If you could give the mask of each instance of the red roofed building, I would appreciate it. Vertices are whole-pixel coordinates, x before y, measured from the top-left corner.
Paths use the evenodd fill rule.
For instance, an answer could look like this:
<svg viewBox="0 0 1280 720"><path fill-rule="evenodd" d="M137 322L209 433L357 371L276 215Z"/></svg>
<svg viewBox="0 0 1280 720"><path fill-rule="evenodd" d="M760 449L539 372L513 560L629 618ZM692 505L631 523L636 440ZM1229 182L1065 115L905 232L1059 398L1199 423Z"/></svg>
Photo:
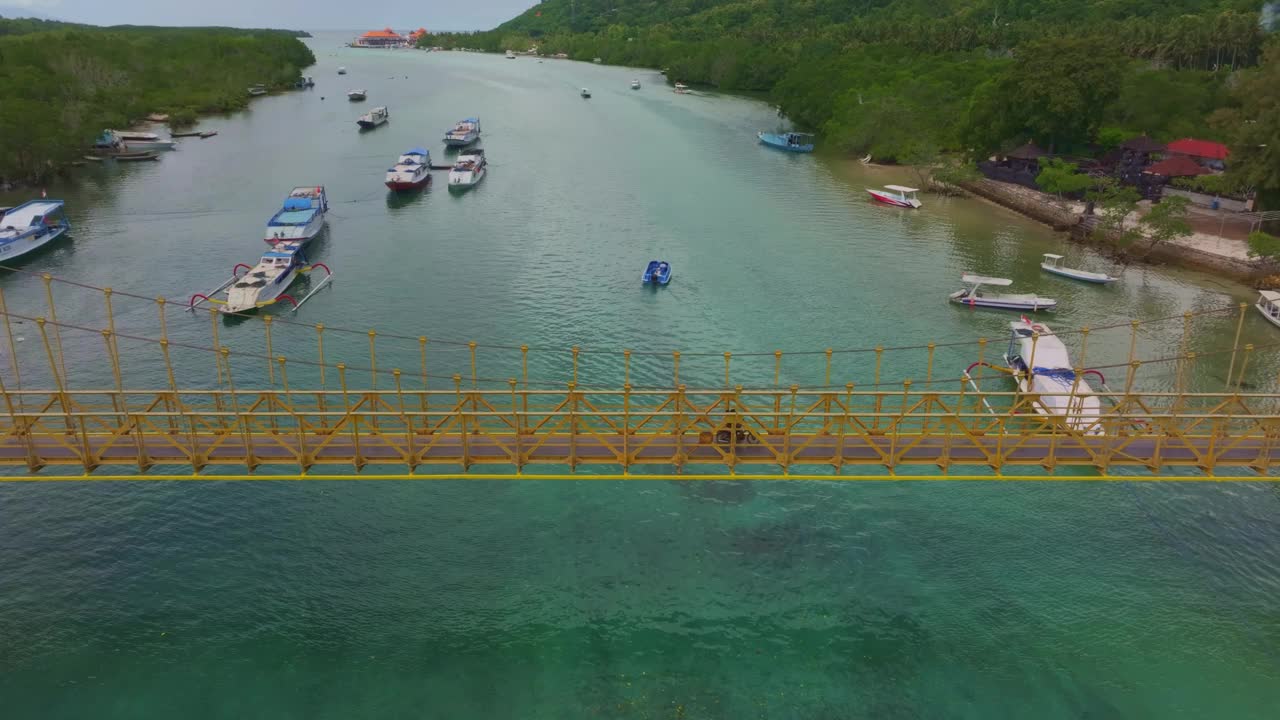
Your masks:
<svg viewBox="0 0 1280 720"><path fill-rule="evenodd" d="M387 47L400 47L408 44L408 39L389 28L367 32L360 36L352 43L352 47L368 47L372 48Z"/></svg>
<svg viewBox="0 0 1280 720"><path fill-rule="evenodd" d="M427 35L428 31L424 28L419 28L409 34L409 39L411 43L415 43L421 38Z"/></svg>
<svg viewBox="0 0 1280 720"><path fill-rule="evenodd" d="M1187 138L1183 138L1167 144L1166 151L1171 154L1181 155L1203 160L1211 160L1222 161L1226 159L1229 154L1229 149L1225 145L1216 142Z"/></svg>
<svg viewBox="0 0 1280 720"><path fill-rule="evenodd" d="M1145 169L1145 173L1162 176L1167 178L1192 176L1210 174L1211 170L1201 165L1191 158L1184 155L1175 155L1158 162Z"/></svg>

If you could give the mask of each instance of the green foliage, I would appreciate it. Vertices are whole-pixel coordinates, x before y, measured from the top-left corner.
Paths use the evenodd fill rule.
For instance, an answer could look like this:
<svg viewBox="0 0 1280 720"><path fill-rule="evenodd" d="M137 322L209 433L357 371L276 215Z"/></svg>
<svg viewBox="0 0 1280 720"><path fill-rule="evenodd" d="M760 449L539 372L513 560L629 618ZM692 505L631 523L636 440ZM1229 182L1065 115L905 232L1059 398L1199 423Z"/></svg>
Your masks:
<svg viewBox="0 0 1280 720"><path fill-rule="evenodd" d="M1095 203L1100 219L1094 232L1121 250L1133 244L1141 235L1136 228L1127 227L1128 216L1136 211L1140 196L1133 187L1119 184L1114 178L1095 179L1093 187L1086 193L1086 198Z"/></svg>
<svg viewBox="0 0 1280 720"><path fill-rule="evenodd" d="M1243 73L1232 94L1239 107L1220 110L1214 117L1214 123L1227 137L1232 153L1230 157L1231 172L1242 183L1256 188L1273 197L1280 192L1280 122L1276 122L1280 115L1280 44L1272 44L1259 68Z"/></svg>
<svg viewBox="0 0 1280 720"><path fill-rule="evenodd" d="M1093 186L1094 180L1088 176L1078 173L1078 165L1056 158L1039 158L1040 171L1036 178L1036 184L1045 192L1061 196L1083 192Z"/></svg>
<svg viewBox="0 0 1280 720"><path fill-rule="evenodd" d="M1280 262L1280 237L1261 231L1254 231L1248 237L1248 252L1251 257L1274 262Z"/></svg>
<svg viewBox="0 0 1280 720"><path fill-rule="evenodd" d="M734 91L770 91L781 111L801 126L823 132L827 146L891 161L924 155L930 148L970 152L978 158L1030 137L1051 150L1085 152L1096 139L1109 148L1139 131L1167 140L1179 136L1205 136L1205 116L1225 101L1226 69L1252 65L1260 57L1265 37L1257 26L1254 0L971 0L943 3L898 0L546 0L488 32L435 34L421 40L423 44L497 52L537 45L541 53L629 66L667 68L669 79Z"/></svg>
<svg viewBox="0 0 1280 720"><path fill-rule="evenodd" d="M1190 200L1180 196L1170 195L1162 198L1139 222L1149 241L1144 254L1149 255L1153 249L1162 243L1191 235L1193 231L1186 218Z"/></svg>
<svg viewBox="0 0 1280 720"><path fill-rule="evenodd" d="M272 87L288 87L298 78L300 69L314 63L312 52L288 32L178 28L172 29L101 29L78 26L68 29L0 35L0 157L0 178L38 180L61 163L76 157L107 127L123 127L152 112L166 112L188 120L198 112L229 111L245 106L247 86L260 82Z"/></svg>
<svg viewBox="0 0 1280 720"><path fill-rule="evenodd" d="M1233 170L1228 173L1175 178L1171 183L1176 187L1212 195L1242 199L1246 196L1251 188L1246 182L1238 171Z"/></svg>

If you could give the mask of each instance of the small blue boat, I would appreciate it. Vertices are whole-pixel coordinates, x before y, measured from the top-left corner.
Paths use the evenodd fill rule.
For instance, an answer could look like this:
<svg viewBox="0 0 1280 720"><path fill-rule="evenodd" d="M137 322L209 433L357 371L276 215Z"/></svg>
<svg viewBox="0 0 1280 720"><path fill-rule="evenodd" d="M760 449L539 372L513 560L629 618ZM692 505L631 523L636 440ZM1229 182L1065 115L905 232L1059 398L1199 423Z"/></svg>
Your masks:
<svg viewBox="0 0 1280 720"><path fill-rule="evenodd" d="M791 152L808 153L813 151L814 145L812 141L813 135L805 133L798 133L794 132L781 134L773 133L758 132L757 135L760 141L766 145Z"/></svg>
<svg viewBox="0 0 1280 720"><path fill-rule="evenodd" d="M642 276L642 283L647 284L666 285L670 282L671 276L671 266L665 261L652 260L648 265Z"/></svg>

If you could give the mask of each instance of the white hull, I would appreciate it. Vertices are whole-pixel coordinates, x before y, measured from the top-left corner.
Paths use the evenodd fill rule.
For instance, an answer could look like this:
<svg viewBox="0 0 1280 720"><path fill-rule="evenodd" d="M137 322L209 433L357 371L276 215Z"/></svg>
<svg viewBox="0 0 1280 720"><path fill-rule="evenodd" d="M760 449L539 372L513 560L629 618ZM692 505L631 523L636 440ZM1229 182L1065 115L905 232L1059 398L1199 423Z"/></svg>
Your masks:
<svg viewBox="0 0 1280 720"><path fill-rule="evenodd" d="M449 137L444 138L444 145L452 147L461 147L469 145L477 141L479 137L478 133L476 133L457 138Z"/></svg>
<svg viewBox="0 0 1280 720"><path fill-rule="evenodd" d="M58 227L52 232L32 236L0 244L0 260L7 261L17 258L40 248L58 238L66 232L66 228Z"/></svg>
<svg viewBox="0 0 1280 720"><path fill-rule="evenodd" d="M461 189L473 187L483 180L487 172L483 168L475 172L463 172L451 171L449 175L449 187Z"/></svg>
<svg viewBox="0 0 1280 720"><path fill-rule="evenodd" d="M1268 312L1268 309L1260 302L1255 304L1255 308L1270 322L1280 328L1280 312L1274 315Z"/></svg>
<svg viewBox="0 0 1280 720"><path fill-rule="evenodd" d="M1053 266L1047 263L1042 263L1041 268L1047 272L1060 276L1072 279L1095 284L1107 284L1113 282L1119 279L1104 274L1059 267Z"/></svg>
<svg viewBox="0 0 1280 720"><path fill-rule="evenodd" d="M133 140L127 140L123 142L128 151L171 150L176 146L176 142L172 141L158 140L147 140L143 141Z"/></svg>
<svg viewBox="0 0 1280 720"><path fill-rule="evenodd" d="M1009 310L1028 311L1052 310L1056 308L1057 302L1049 298L1021 299L1016 297L1004 296L974 297L968 296L965 290L954 292L950 297L952 302L971 307L980 307Z"/></svg>
<svg viewBox="0 0 1280 720"><path fill-rule="evenodd" d="M255 310L265 303L274 300L284 293L298 275L298 267L292 267L276 281L269 281L261 287L238 287L239 283L234 284L228 289L226 303L219 306L219 311L223 313L237 313Z"/></svg>
<svg viewBox="0 0 1280 720"><path fill-rule="evenodd" d="M281 241L294 241L307 242L315 238L323 229L325 222L325 217L323 213L318 213L307 225L291 226L268 226L263 240L273 243Z"/></svg>

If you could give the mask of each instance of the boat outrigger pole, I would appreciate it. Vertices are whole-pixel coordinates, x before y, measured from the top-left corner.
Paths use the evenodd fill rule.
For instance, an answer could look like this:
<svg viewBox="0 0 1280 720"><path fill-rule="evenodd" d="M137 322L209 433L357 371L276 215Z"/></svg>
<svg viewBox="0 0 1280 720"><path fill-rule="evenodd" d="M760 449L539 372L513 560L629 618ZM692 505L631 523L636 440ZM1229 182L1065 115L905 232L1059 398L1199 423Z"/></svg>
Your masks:
<svg viewBox="0 0 1280 720"><path fill-rule="evenodd" d="M308 300L322 289L329 285L333 279L333 274L327 266L322 263L315 263L305 268L300 272L308 273L313 269L317 267L323 268L326 272L325 278L314 288L309 292L300 300L296 302L290 312L295 312Z"/></svg>
<svg viewBox="0 0 1280 720"><path fill-rule="evenodd" d="M252 267L243 263L239 263L233 267L232 277L217 287L205 293L198 293L192 296L187 311L194 311L197 307L206 302L218 302L210 299L215 295L228 287L239 279L237 272L243 266L247 271L252 269ZM201 299L196 303L197 297Z"/></svg>

